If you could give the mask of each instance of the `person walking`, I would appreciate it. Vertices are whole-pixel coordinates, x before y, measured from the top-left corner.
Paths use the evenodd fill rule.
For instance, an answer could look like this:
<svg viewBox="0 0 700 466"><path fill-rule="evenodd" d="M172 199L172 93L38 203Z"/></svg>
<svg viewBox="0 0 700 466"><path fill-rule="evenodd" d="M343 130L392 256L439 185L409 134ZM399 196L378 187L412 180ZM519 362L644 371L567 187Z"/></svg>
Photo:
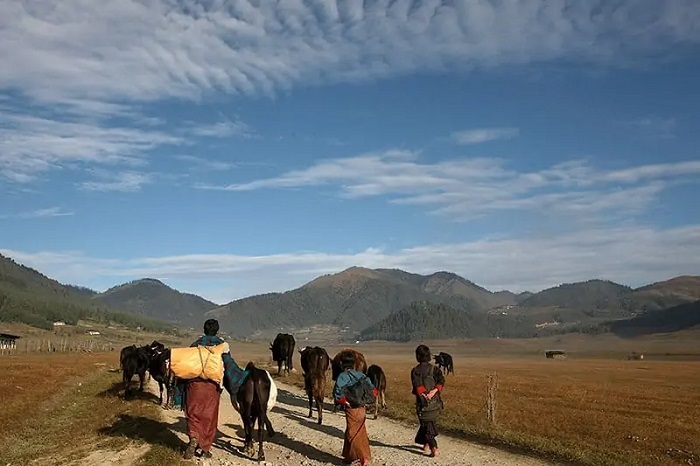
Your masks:
<svg viewBox="0 0 700 466"><path fill-rule="evenodd" d="M363 379L376 398L378 392L370 380L361 372L354 369L354 357L352 353L343 353L340 362L343 371L338 376L333 391L335 403L344 406L346 425L342 455L344 463L365 466L369 465L371 458L369 439L366 427L366 406L352 406L346 395L346 389Z"/></svg>
<svg viewBox="0 0 700 466"><path fill-rule="evenodd" d="M424 452L429 453L431 457L439 456L437 440L438 430L436 422L443 407L441 396L445 382L445 378L440 368L431 364L431 351L426 345L419 345L415 351L415 356L418 363L411 371L412 392L416 398L416 411L419 423L419 428L414 441L423 447Z"/></svg>
<svg viewBox="0 0 700 466"><path fill-rule="evenodd" d="M184 459L191 459L199 447L202 458L211 458L211 451L218 428L218 416L222 389L216 382L199 378L181 381L178 390L182 397L180 404L185 412L189 442L184 455ZM228 346L221 356L224 364L224 386L229 393L236 394L240 386L246 379L248 372L240 368L233 359ZM216 319L208 319L203 326L204 334L190 345L191 347L204 346L216 346L226 342L217 335L220 326ZM231 396L232 402L235 402L235 396ZM234 403L234 409L239 409Z"/></svg>

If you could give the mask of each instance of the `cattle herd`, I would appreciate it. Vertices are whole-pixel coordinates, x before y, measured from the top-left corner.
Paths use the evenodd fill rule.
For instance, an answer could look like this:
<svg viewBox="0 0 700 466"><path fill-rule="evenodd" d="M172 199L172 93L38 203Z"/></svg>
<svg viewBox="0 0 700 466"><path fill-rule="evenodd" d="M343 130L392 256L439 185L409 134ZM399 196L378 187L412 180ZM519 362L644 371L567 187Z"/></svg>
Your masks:
<svg viewBox="0 0 700 466"><path fill-rule="evenodd" d="M379 410L387 408L385 397L387 382L384 371L379 365L373 364L368 367L367 362L363 354L355 350L347 348L340 351L331 359L326 349L318 346L299 348L305 390L309 401L309 418L313 418L313 409L315 404L318 418L317 423L322 425L324 396L326 391L327 373L330 367L332 381L335 381L342 371L340 361L346 353L352 355L355 369L367 375L378 391L374 408L374 419L378 418ZM275 433L267 414L275 403L277 390L271 377L267 371L257 368L250 362L246 367L250 374L237 393L231 395L231 403L240 412L245 433L244 450L252 456L254 451L252 437L256 421L258 425L258 461L264 461L263 442L263 429L266 429L270 438ZM134 345L124 347L120 354L120 367L122 371L126 399L132 394L130 386L134 374L139 377L139 391L143 391L146 373L158 382L160 393L159 404L168 408L173 407L176 379L169 368L170 356L170 349L158 341L154 341L149 345L138 347ZM293 335L279 333L270 345L273 360L278 366L277 375L286 374L293 370L293 357L296 343ZM450 354L442 352L434 356L436 365L450 374L454 374L453 360ZM164 387L167 397L164 404L163 393ZM338 408L334 402L332 412L336 412Z"/></svg>

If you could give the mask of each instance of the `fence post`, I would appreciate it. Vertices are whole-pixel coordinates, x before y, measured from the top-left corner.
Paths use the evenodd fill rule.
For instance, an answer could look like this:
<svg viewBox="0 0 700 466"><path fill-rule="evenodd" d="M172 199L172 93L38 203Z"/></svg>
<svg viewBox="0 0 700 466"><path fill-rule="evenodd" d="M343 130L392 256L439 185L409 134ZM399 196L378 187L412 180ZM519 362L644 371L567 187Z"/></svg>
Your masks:
<svg viewBox="0 0 700 466"><path fill-rule="evenodd" d="M496 425L496 404L498 384L498 376L496 372L488 375L487 378L487 397L486 402L487 416L487 420L492 424Z"/></svg>

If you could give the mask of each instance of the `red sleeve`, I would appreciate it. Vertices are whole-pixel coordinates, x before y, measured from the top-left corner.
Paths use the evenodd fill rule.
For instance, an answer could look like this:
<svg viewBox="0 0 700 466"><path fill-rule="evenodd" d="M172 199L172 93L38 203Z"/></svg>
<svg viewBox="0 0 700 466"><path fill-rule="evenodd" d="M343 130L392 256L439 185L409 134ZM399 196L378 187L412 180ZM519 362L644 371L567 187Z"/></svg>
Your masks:
<svg viewBox="0 0 700 466"><path fill-rule="evenodd" d="M373 388L372 391L375 398L378 397L378 393L379 393L377 389L375 388Z"/></svg>
<svg viewBox="0 0 700 466"><path fill-rule="evenodd" d="M436 388L437 388L439 392L442 392L443 388L443 385L441 384L436 384Z"/></svg>
<svg viewBox="0 0 700 466"><path fill-rule="evenodd" d="M425 387L421 385L421 386L416 387L416 394L420 396L421 395L427 391Z"/></svg>
<svg viewBox="0 0 700 466"><path fill-rule="evenodd" d="M343 405L347 403L346 397L343 396L337 400L337 404L341 404Z"/></svg>

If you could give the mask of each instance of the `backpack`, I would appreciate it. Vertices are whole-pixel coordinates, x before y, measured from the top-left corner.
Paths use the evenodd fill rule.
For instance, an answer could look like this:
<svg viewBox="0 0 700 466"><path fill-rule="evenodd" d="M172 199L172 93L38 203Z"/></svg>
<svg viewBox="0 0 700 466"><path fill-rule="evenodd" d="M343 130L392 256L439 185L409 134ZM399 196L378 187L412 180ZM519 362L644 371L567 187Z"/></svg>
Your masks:
<svg viewBox="0 0 700 466"><path fill-rule="evenodd" d="M350 376L356 380L344 389L344 393L345 397L352 408L364 407L364 406L375 403L376 398L373 393L372 388L369 383L369 380L365 374L361 378L357 379L354 375L350 374Z"/></svg>
<svg viewBox="0 0 700 466"><path fill-rule="evenodd" d="M174 375L180 379L189 380L196 378L201 378L206 380L210 380L219 384L223 383L224 370L224 366L222 358L222 354L230 351L228 343L224 343L214 346L206 346L198 345L197 347L175 348L171 348L170 369Z"/></svg>

